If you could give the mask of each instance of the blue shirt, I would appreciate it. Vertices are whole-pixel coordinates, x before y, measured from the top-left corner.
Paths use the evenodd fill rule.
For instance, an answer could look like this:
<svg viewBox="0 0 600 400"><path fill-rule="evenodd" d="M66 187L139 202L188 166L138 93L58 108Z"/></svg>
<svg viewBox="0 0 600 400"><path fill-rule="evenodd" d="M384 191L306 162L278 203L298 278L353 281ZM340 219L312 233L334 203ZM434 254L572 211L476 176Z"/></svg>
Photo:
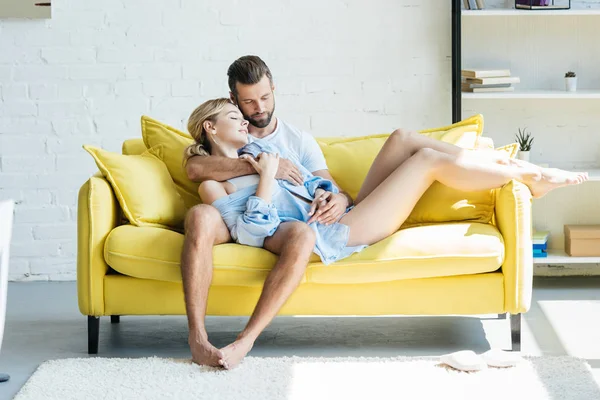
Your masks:
<svg viewBox="0 0 600 400"><path fill-rule="evenodd" d="M284 180L276 180L277 184L273 186L272 198L270 204L259 197L255 196L258 185L252 185L229 195L218 199L212 204L219 210L233 238L237 243L257 247L263 247L265 238L272 236L281 223L295 221L306 222L311 218L308 214L314 197L315 191L319 188L339 194L339 189L329 180L314 175L306 169L302 165L294 154L283 149L279 149L266 141L256 140L239 149L238 154L250 154L255 157L262 152L269 153L279 153L280 157L288 159L296 164L303 176L304 184L300 186L296 186ZM316 241L314 252L320 257L322 262L327 265L364 249L367 245L348 247L349 226L337 222L327 226L314 221L308 226L316 233ZM349 207L346 212L353 208Z"/></svg>

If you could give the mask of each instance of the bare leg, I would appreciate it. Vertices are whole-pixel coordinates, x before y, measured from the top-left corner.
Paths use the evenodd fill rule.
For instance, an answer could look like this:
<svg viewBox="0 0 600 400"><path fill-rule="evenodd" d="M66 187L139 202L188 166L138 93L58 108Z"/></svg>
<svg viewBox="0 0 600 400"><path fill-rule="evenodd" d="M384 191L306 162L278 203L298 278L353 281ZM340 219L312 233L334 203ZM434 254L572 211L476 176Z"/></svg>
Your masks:
<svg viewBox="0 0 600 400"><path fill-rule="evenodd" d="M279 259L267 278L256 307L246 327L238 336L235 342L222 349L224 356L221 362L224 367L228 369L235 368L251 349L254 343L260 334L268 325L277 314L289 297L297 287L303 277L315 244L315 234L305 223L295 222L282 223L274 235L266 240L264 247L268 250L280 255Z"/></svg>
<svg viewBox="0 0 600 400"><path fill-rule="evenodd" d="M389 137L375 159L369 171L358 195L354 203L358 204L363 200L395 170L418 151L423 148L430 148L443 153L455 156L469 156L482 158L486 158L491 161L499 161L503 158L502 154L489 150L467 150L458 146L429 137L422 134L401 129L396 129Z"/></svg>
<svg viewBox="0 0 600 400"><path fill-rule="evenodd" d="M219 360L222 356L222 352L210 344L205 326L205 320L208 292L212 280L213 266L213 246L230 241L230 234L218 210L210 205L201 204L189 210L185 221L185 239L181 259L181 268L189 330L189 336L188 341L192 355L192 361L200 365L219 366Z"/></svg>
<svg viewBox="0 0 600 400"><path fill-rule="evenodd" d="M530 168L499 164L492 162L476 162L468 158L446 154L427 148L423 148L396 169L359 204L338 222L350 226L349 246L364 244L372 244L394 233L406 219L422 195L429 187L436 180L447 186L464 191L472 191L492 189L500 187L513 179L520 181L527 185L534 196L539 196L556 187L579 183L586 179L577 174L565 172L565 179L554 180L540 171L539 167L534 166Z"/></svg>

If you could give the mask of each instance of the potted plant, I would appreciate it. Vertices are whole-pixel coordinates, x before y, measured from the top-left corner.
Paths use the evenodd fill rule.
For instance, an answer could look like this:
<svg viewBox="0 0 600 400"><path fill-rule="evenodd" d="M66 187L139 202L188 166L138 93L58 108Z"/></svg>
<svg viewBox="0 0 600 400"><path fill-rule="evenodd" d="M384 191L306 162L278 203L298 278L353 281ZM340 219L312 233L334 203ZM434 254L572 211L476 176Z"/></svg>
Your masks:
<svg viewBox="0 0 600 400"><path fill-rule="evenodd" d="M570 71L566 73L565 74L565 80L566 90L570 92L575 92L577 88L577 77L575 73L575 72Z"/></svg>
<svg viewBox="0 0 600 400"><path fill-rule="evenodd" d="M519 151L517 155L518 159L526 161L529 161L530 157L529 156L534 138L533 138L529 132L527 132L525 127L522 131L521 128L518 129L519 133L515 136L519 146Z"/></svg>

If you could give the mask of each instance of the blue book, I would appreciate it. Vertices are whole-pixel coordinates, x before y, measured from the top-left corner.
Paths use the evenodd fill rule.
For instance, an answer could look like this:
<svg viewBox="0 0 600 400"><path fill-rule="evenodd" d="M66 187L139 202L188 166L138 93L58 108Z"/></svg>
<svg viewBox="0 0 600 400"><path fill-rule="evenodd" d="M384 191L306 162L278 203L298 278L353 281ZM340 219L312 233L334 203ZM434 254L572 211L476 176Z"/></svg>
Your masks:
<svg viewBox="0 0 600 400"><path fill-rule="evenodd" d="M548 244L546 243L544 244L533 244L533 249L536 250L546 250Z"/></svg>

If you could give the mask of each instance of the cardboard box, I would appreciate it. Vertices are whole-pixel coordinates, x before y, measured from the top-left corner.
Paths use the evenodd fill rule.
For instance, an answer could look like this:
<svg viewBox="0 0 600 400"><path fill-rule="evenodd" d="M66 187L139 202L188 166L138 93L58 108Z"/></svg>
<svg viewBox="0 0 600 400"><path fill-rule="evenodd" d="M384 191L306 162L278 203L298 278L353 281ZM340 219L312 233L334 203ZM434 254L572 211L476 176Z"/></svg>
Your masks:
<svg viewBox="0 0 600 400"><path fill-rule="evenodd" d="M600 225L564 225L565 243L565 250L568 255L573 256L600 256Z"/></svg>

